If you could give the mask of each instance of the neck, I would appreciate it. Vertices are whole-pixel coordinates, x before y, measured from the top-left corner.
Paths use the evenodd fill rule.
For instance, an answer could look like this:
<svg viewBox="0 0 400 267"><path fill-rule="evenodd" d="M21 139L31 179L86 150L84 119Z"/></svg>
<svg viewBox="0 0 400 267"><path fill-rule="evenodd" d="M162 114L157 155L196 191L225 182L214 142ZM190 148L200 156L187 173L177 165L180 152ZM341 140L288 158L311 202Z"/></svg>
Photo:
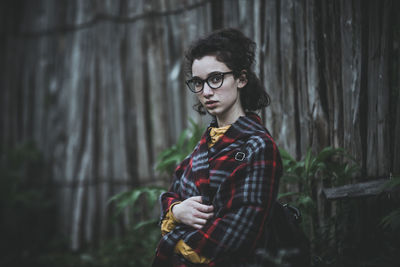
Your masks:
<svg viewBox="0 0 400 267"><path fill-rule="evenodd" d="M241 108L236 109L226 113L227 114L220 114L220 115L216 117L218 125L218 127L224 127L224 126L233 124L240 116L245 116L245 114L244 110L240 107Z"/></svg>

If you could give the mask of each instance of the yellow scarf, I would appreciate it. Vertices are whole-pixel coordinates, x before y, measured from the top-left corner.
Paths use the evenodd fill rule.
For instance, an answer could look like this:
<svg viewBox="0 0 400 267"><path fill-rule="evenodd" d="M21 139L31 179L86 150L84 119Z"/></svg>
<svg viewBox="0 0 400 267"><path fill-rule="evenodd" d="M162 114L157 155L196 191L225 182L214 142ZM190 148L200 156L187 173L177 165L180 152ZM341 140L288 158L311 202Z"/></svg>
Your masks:
<svg viewBox="0 0 400 267"><path fill-rule="evenodd" d="M232 125L225 125L227 126L219 127L210 127L210 135L211 139L208 144L208 146L209 148L213 146L226 132L230 127Z"/></svg>

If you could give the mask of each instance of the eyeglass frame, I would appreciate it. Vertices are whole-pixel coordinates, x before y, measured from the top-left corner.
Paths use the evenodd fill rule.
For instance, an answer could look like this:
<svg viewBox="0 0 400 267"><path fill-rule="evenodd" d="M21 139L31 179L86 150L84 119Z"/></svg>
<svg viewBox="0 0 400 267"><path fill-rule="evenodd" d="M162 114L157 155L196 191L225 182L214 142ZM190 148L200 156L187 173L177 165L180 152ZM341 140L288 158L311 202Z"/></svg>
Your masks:
<svg viewBox="0 0 400 267"><path fill-rule="evenodd" d="M213 73L210 75L205 79L201 79L200 77L196 77L196 79L200 80L202 83L202 87L199 91L195 91L190 87L189 83L195 79L193 78L185 81L185 82L190 91L194 93L199 93L204 90L204 84L207 83L207 84L210 88L215 90L216 89L220 88L223 84L225 76L225 75L229 74L233 74L236 72L232 71L228 71L230 72L217 72ZM221 84L217 87L214 87L209 84L209 79L215 76L216 75L222 75L222 80Z"/></svg>

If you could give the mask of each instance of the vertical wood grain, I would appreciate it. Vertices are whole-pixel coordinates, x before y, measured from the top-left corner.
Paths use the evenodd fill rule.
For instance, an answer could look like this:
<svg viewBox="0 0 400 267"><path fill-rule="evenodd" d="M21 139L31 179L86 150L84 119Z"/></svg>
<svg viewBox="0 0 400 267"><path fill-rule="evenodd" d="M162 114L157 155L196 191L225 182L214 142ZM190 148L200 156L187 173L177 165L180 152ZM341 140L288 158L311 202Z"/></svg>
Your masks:
<svg viewBox="0 0 400 267"><path fill-rule="evenodd" d="M215 2L205 0L171 1L156 0L116 1L25 1L18 5L11 1L0 3L2 17L0 55L2 62L0 77L0 140L2 148L10 148L29 140L34 140L44 155L53 182L57 188L59 230L71 239L71 247L77 249L84 244L121 233L119 227L108 223L114 208L106 202L114 194L142 185L152 184L167 185L171 178L160 175L154 168L158 154L174 143L191 118L204 124L209 122L209 117L200 117L192 108L197 98L184 86L185 74L183 62L184 51L192 41L218 27L237 27L258 43L256 70L272 99L271 106L261 113L278 144L300 160L309 146L316 152L328 145L344 148L363 164L363 172L367 177L382 176L399 171L400 101L398 72L399 60L399 19L395 19L398 3L390 0L376 1L347 0L322 2L317 0L286 1L272 0L223 0ZM127 225L133 220L125 215L122 224Z"/></svg>

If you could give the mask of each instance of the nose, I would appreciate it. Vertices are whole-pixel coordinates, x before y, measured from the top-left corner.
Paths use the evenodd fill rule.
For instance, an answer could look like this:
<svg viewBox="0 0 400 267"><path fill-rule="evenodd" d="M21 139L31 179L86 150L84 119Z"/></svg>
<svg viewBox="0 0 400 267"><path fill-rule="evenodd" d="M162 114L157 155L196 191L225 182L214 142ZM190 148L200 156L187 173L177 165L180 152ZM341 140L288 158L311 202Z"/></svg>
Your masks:
<svg viewBox="0 0 400 267"><path fill-rule="evenodd" d="M202 92L205 97L213 95L214 92L212 88L211 89L207 83L206 81L204 84L203 90Z"/></svg>

